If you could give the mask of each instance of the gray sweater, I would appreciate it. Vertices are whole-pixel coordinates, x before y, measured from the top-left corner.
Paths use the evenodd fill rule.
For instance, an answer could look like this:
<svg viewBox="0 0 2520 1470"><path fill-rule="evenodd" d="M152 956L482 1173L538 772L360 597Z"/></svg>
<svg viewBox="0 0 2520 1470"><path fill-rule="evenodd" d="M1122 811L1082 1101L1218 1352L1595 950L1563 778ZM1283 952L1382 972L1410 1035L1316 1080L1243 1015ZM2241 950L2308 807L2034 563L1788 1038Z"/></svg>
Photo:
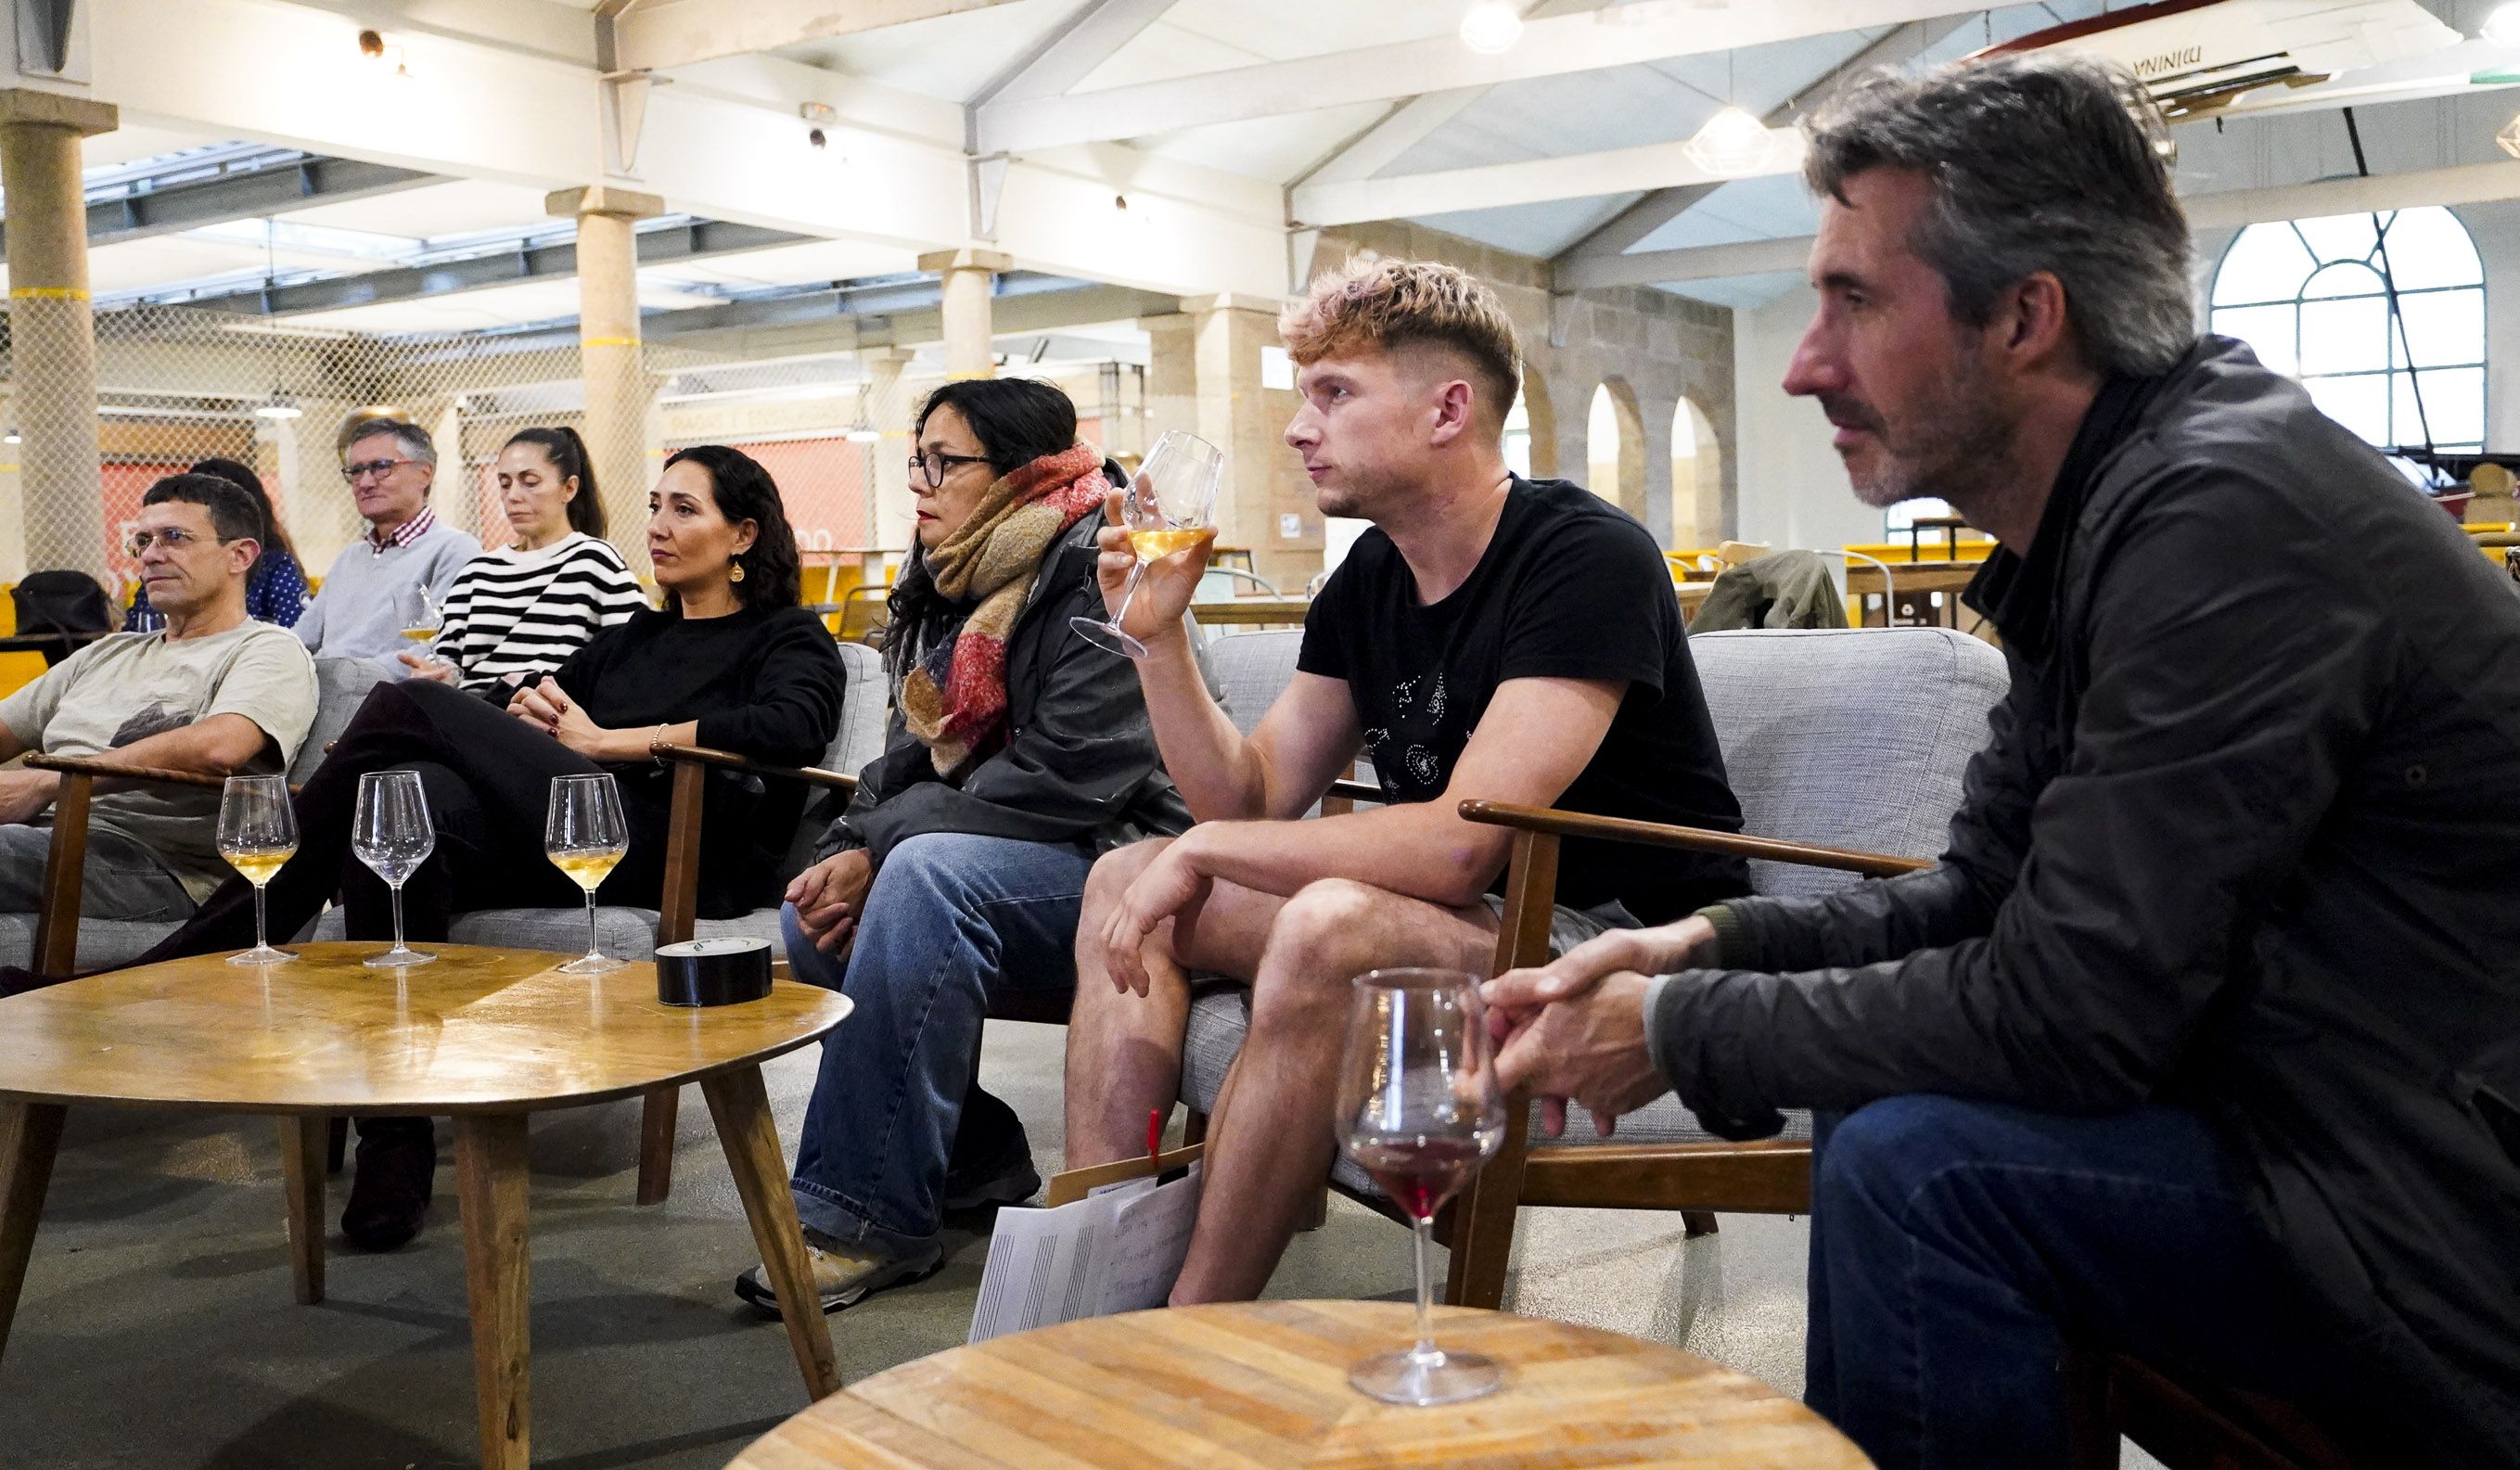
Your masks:
<svg viewBox="0 0 2520 1470"><path fill-rule="evenodd" d="M344 549L332 562L316 599L306 606L293 631L316 656L367 659L394 678L404 678L411 670L396 655L424 646L402 637L412 587L425 582L442 603L460 569L482 552L475 537L440 521L407 545L378 550L364 537Z"/></svg>

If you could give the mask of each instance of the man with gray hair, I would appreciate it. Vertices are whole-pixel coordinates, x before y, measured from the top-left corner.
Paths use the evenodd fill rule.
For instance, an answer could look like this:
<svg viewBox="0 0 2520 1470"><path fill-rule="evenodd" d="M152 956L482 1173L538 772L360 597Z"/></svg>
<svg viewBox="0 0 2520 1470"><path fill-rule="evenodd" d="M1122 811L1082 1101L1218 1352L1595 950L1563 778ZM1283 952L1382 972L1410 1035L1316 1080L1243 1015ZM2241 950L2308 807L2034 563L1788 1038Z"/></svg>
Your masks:
<svg viewBox="0 0 2520 1470"><path fill-rule="evenodd" d="M1938 495L2002 543L1965 598L2001 631L2013 675L1935 868L1805 900L1736 899L1658 929L1616 931L1489 988L1508 1038L1504 1078L1613 1118L1669 1090L1726 1137L1776 1133L1781 1108L1817 1109L1806 1395L1883 1467L2064 1464L2066 1345L2132 1353L2196 1385L2288 1397L2377 1464L2520 1465L2520 601L2438 509L2240 342L2194 332L2185 223L2169 186L2159 118L2129 74L2100 63L2041 54L1868 79L1812 122L1807 179L1822 206L1809 272L1822 300L1783 385L1822 404L1859 498L1874 506Z"/></svg>
<svg viewBox="0 0 2520 1470"><path fill-rule="evenodd" d="M396 655L406 647L405 633L423 610L421 588L433 600L442 601L463 565L482 553L476 538L440 521L428 503L437 455L429 435L414 423L381 419L366 423L344 451L342 472L369 530L335 558L313 602L307 605L293 631L316 655L366 659L399 679L411 671Z"/></svg>

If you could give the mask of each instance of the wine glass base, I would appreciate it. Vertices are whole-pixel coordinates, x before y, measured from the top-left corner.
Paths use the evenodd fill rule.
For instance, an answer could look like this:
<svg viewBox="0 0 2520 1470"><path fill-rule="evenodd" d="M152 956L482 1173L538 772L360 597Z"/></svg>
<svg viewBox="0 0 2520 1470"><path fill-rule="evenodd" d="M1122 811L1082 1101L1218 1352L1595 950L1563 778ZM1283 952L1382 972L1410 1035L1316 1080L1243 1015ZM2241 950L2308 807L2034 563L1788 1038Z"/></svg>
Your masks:
<svg viewBox="0 0 2520 1470"><path fill-rule="evenodd" d="M607 973L628 967L629 961L619 958L592 954L555 967L556 972L573 975L594 975Z"/></svg>
<svg viewBox="0 0 2520 1470"><path fill-rule="evenodd" d="M1146 645L1108 621L1080 616L1069 619L1071 627L1094 646L1135 659L1144 659L1149 655Z"/></svg>
<svg viewBox="0 0 2520 1470"><path fill-rule="evenodd" d="M368 958L362 962L365 966L373 968L400 968L432 962L438 958L432 953L417 951L406 948L397 948Z"/></svg>
<svg viewBox="0 0 2520 1470"><path fill-rule="evenodd" d="M1402 1349L1369 1358L1351 1367L1348 1382L1358 1391L1380 1402L1406 1406L1431 1406L1459 1403L1492 1394L1504 1385L1504 1368L1494 1360L1481 1355L1439 1350L1422 1359L1414 1349Z"/></svg>
<svg viewBox="0 0 2520 1470"><path fill-rule="evenodd" d="M266 944L227 957L227 963L239 965L265 965L290 961L298 957L292 953Z"/></svg>

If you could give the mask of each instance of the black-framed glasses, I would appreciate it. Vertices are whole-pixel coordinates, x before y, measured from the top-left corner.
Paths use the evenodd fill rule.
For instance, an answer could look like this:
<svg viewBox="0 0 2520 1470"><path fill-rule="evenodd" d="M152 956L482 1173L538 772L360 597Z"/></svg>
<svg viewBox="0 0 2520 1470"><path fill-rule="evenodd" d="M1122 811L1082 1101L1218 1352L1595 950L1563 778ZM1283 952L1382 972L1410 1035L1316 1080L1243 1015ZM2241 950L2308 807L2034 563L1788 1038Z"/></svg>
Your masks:
<svg viewBox="0 0 2520 1470"><path fill-rule="evenodd" d="M170 553L180 553L196 545L207 542L224 545L237 538L204 537L200 533L179 527L171 527L161 530L139 529L129 533L124 540L125 551L134 558L146 553L154 546L161 546Z"/></svg>
<svg viewBox="0 0 2520 1470"><path fill-rule="evenodd" d="M411 459L381 459L377 460L343 465L341 473L345 483L355 484L362 478L368 476L382 476L398 466L421 463Z"/></svg>
<svg viewBox="0 0 2520 1470"><path fill-rule="evenodd" d="M912 456L908 463L913 474L922 476L930 489L941 487L945 474L952 466L967 464L990 464L986 457L954 455L935 452Z"/></svg>

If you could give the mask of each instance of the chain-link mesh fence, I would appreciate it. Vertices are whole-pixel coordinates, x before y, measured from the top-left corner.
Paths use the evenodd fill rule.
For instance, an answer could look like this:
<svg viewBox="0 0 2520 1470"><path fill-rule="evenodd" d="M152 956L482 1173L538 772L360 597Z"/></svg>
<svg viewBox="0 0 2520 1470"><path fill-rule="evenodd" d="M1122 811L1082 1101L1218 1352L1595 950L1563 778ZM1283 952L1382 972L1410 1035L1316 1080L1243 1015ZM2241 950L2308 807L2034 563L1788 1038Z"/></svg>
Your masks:
<svg viewBox="0 0 2520 1470"><path fill-rule="evenodd" d="M299 327L279 321L181 306L144 305L95 312L95 438L22 421L28 389L78 376L77 349L55 325L18 319L23 302L0 318L0 583L48 566L84 569L126 598L136 570L121 546L149 484L210 455L239 460L260 472L302 563L315 576L366 530L339 471L338 430L351 420L388 411L430 431L440 458L431 501L441 517L496 547L510 540L491 467L510 435L531 424L565 424L589 432L579 346L567 330L386 336ZM868 549L896 552L910 541L910 414L942 374L932 355L886 348L766 356L678 339L645 345L646 405L637 446L590 444L598 464L639 464L638 483L602 485L610 538L643 573L645 497L666 454L693 443L731 443L759 459L778 480L812 571ZM1112 408L1144 385L1091 370L1056 376L1079 405L1082 436L1127 455L1137 408Z"/></svg>

